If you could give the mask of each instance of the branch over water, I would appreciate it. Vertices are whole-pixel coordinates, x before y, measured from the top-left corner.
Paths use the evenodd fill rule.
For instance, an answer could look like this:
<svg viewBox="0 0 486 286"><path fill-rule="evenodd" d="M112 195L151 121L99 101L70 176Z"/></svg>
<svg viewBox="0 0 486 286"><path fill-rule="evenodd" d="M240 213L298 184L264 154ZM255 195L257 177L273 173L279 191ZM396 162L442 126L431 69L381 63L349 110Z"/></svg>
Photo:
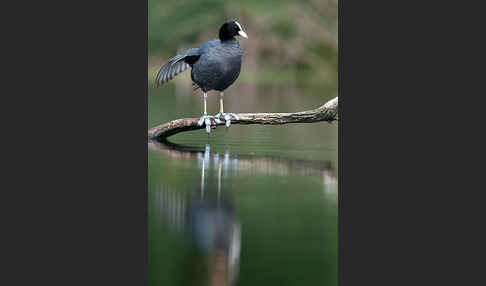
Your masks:
<svg viewBox="0 0 486 286"><path fill-rule="evenodd" d="M240 118L238 120L234 119L231 120L231 124L242 124L246 125L253 124L276 125L295 123L311 123L324 121L331 122L338 119L338 96L318 108L311 110L293 113L241 113L236 115ZM198 126L197 124L200 118L181 118L165 123L152 128L148 131L148 135L149 139L160 141L172 135L182 132L196 130L205 128L205 126ZM221 123L212 122L212 129L219 125L225 125L225 121L223 119Z"/></svg>

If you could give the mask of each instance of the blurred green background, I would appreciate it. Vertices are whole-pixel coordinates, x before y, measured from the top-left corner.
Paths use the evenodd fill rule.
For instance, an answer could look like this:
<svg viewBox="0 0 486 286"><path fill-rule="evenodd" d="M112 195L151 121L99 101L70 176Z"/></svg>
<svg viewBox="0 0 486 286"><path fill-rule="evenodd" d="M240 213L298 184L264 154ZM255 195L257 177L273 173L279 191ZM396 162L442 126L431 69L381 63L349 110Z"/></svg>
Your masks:
<svg viewBox="0 0 486 286"><path fill-rule="evenodd" d="M243 69L237 83L283 83L299 85L337 85L338 55L337 24L338 9L337 0L266 0L232 1L210 0L191 1L187 0L149 0L148 46L149 62L149 79L153 80L157 71L164 62L182 50L193 47L197 47L200 43L217 38L219 27L225 22L233 19L238 21L249 35L249 39L240 41L244 51Z"/></svg>
<svg viewBox="0 0 486 286"><path fill-rule="evenodd" d="M148 142L148 228L149 285L179 286L198 285L337 285L337 229L338 123L321 123L271 126L260 125L219 127L208 136L204 130L181 133L171 137L167 143ZM293 112L316 108L338 95L338 80L337 0L321 1L226 1L148 0L148 56L148 128L179 118L202 116L202 95L200 91L192 92L189 69L161 88L154 88L154 78L161 65L179 52L216 38L221 24L229 20L238 20L250 39L239 39L243 52L242 71L236 82L225 91L225 112ZM218 95L211 91L208 100L208 113L215 114L218 109ZM189 220L191 211L199 214L203 221L196 222ZM224 233L235 234L228 242L222 239ZM232 247L239 244L239 254L235 255ZM192 231L198 225L206 234Z"/></svg>

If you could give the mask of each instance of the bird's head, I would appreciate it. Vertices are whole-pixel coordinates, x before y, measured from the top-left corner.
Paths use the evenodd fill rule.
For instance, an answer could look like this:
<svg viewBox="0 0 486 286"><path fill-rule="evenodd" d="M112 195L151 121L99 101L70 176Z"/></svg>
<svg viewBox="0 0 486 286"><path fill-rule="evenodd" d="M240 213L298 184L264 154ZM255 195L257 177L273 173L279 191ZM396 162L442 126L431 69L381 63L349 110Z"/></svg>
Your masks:
<svg viewBox="0 0 486 286"><path fill-rule="evenodd" d="M243 30L242 26L236 21L231 21L224 23L221 27L219 31L219 37L221 41L227 40L232 38L235 36L241 36L245 38L248 38L247 34Z"/></svg>

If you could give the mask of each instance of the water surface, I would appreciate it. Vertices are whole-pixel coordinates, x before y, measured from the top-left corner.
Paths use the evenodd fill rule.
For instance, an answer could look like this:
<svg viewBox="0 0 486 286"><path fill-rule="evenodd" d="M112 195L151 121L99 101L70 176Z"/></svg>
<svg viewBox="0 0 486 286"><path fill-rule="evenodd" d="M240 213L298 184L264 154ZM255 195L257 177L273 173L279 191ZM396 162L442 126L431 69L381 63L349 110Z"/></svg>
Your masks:
<svg viewBox="0 0 486 286"><path fill-rule="evenodd" d="M337 285L337 123L323 123L293 124L279 126L235 125L229 128L219 127L208 136L203 129L171 136L168 143L148 142L149 254L149 285ZM236 85L225 93L225 112L289 112L307 110L320 106L337 95L334 88L302 88L287 86L260 86ZM159 89L149 88L149 127L181 117L199 117L202 109L201 93L193 93L183 85L168 85ZM218 96L215 92L208 100L208 113L216 113Z"/></svg>

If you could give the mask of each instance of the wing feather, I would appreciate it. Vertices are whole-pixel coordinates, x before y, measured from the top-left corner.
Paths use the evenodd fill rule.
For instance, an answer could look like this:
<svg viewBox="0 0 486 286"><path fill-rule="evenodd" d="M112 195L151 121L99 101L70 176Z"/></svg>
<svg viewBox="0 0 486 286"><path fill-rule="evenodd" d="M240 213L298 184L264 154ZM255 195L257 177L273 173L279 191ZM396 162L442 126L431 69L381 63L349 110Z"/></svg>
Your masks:
<svg viewBox="0 0 486 286"><path fill-rule="evenodd" d="M192 66L197 59L199 58L200 54L199 48L195 48L187 50L181 54L177 55L172 58L165 64L161 67L156 77L156 87L160 86L172 79L177 75L183 72Z"/></svg>

